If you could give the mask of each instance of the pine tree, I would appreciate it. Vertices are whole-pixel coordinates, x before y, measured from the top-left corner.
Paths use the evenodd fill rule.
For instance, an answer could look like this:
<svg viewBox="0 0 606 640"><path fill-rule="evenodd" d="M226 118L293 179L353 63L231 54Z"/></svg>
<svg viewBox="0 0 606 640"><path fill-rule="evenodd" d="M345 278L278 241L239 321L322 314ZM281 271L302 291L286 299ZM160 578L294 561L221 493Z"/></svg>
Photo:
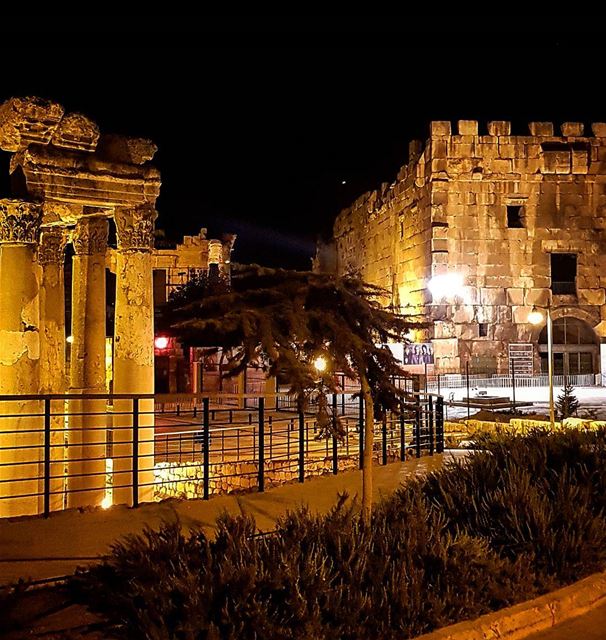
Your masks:
<svg viewBox="0 0 606 640"><path fill-rule="evenodd" d="M567 418L575 415L579 407L579 402L575 394L573 385L565 381L565 384L560 395L558 397L555 404L557 412L561 419Z"/></svg>
<svg viewBox="0 0 606 640"><path fill-rule="evenodd" d="M219 347L228 355L228 375L237 375L250 366L261 368L270 376L280 374L290 381L290 392L295 394L302 409L309 391L338 391L332 373L337 371L360 381L365 408L363 495L362 503L365 516L370 517L374 420L379 418L388 410L399 411L403 393L394 383L394 378L406 374L387 346L387 342L406 342L406 332L421 325L380 305L379 300L385 299L387 291L364 282L356 275L339 277L328 274L264 268L256 265L237 266L233 265L231 290L216 294L209 290L205 282L192 282L180 290L164 311L164 321L180 339L191 345ZM312 363L319 354L331 364L320 381Z"/></svg>

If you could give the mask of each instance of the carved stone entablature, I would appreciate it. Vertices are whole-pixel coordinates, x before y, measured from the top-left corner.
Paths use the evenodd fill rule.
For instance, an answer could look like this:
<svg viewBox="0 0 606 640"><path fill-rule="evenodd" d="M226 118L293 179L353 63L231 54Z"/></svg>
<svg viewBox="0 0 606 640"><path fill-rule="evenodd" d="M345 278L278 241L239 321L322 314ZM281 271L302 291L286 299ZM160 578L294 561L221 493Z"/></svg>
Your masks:
<svg viewBox="0 0 606 640"><path fill-rule="evenodd" d="M114 215L114 219L116 224L118 251L152 251L154 247L154 223L157 216L157 212L153 206L149 204L144 204L139 206L130 208L116 208Z"/></svg>
<svg viewBox="0 0 606 640"><path fill-rule="evenodd" d="M8 100L0 106L0 149L12 152L22 149L33 143L48 144L64 113L63 107L57 103L37 97L28 97L24 98L16 97Z"/></svg>
<svg viewBox="0 0 606 640"><path fill-rule="evenodd" d="M64 251L68 236L66 229L59 227L46 227L42 229L40 237L40 243L38 249L37 260L40 265L44 265L53 264L62 265L64 261L65 257Z"/></svg>
<svg viewBox="0 0 606 640"><path fill-rule="evenodd" d="M158 170L150 165L121 164L100 159L97 153L88 153L63 149L52 146L30 145L27 149L16 154L11 161L11 172L21 170L25 179L27 191L33 198L82 206L102 207L108 209L115 207L126 207L155 202L160 190L160 175Z"/></svg>
<svg viewBox="0 0 606 640"><path fill-rule="evenodd" d="M91 152L95 150L100 136L100 131L98 125L85 115L77 113L70 113L65 115L53 133L51 141L54 146L68 149Z"/></svg>
<svg viewBox="0 0 606 640"><path fill-rule="evenodd" d="M33 244L38 242L39 237L40 225L42 217L42 207L40 204L27 202L15 199L2 199L0 202L0 243L19 244Z"/></svg>
<svg viewBox="0 0 606 640"><path fill-rule="evenodd" d="M76 255L90 255L105 254L107 247L108 234L109 224L106 218L98 216L82 218L75 227L72 232L72 242Z"/></svg>

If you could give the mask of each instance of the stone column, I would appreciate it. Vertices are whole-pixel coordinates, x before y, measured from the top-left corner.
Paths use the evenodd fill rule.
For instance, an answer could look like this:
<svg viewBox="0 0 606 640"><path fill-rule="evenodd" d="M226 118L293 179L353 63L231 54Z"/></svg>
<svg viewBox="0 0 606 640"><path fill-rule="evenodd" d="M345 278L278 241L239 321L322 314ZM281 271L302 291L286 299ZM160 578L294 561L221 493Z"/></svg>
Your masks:
<svg viewBox="0 0 606 640"><path fill-rule="evenodd" d="M106 394L105 342L106 334L106 288L105 257L108 233L108 220L101 216L81 217L73 231L72 240L75 253L72 264L72 336L70 364L70 392L78 394ZM104 496L105 486L107 403L105 399L70 400L68 499L68 507L100 505Z"/></svg>
<svg viewBox="0 0 606 640"><path fill-rule="evenodd" d="M43 227L37 257L40 268L40 392L44 394L65 394L67 384L66 373L65 291L64 282L64 251L68 234L63 227ZM65 447L67 434L65 426L65 401L51 398L50 404L51 414L51 497L50 504L51 510L63 509Z"/></svg>
<svg viewBox="0 0 606 640"><path fill-rule="evenodd" d="M42 210L40 205L17 200L0 200L0 395L39 394L39 369L40 347L39 322L39 290L34 261L35 249L38 241ZM0 504L0 517L15 516L38 512L43 484L40 480L42 468L43 418L21 416L20 414L40 414L43 406L37 401L5 401L0 404Z"/></svg>
<svg viewBox="0 0 606 640"><path fill-rule="evenodd" d="M222 255L222 243L218 240L210 240L208 243L208 278L209 282L215 284L219 281L220 273L220 266Z"/></svg>
<svg viewBox="0 0 606 640"><path fill-rule="evenodd" d="M154 394L154 331L152 271L152 254L154 242L154 223L156 213L152 205L141 205L133 208L120 208L115 211L117 235L116 272L116 290L114 342L114 394ZM130 503L132 499L133 437L133 400L117 400L114 404L115 410L113 438L114 446L114 503ZM151 501L153 497L154 437L154 400L143 400L139 402L138 459L139 473L139 501Z"/></svg>

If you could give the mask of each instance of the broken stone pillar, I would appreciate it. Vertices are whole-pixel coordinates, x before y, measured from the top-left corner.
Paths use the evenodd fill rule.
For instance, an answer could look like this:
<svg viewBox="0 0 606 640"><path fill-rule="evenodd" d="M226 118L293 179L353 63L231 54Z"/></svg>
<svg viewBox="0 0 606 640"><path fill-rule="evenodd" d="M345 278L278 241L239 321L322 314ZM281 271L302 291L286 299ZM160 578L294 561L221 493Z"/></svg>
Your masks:
<svg viewBox="0 0 606 640"><path fill-rule="evenodd" d="M39 317L39 291L34 264L34 257L42 214L41 205L16 200L0 200L0 395L39 394L39 364L40 352ZM38 513L41 502L42 482L43 428L42 405L36 399L0 402L0 513L0 517Z"/></svg>
<svg viewBox="0 0 606 640"><path fill-rule="evenodd" d="M154 224L156 213L153 206L146 204L131 208L116 208L114 217L117 231L115 323L114 336L114 394L154 394L154 346L152 264L152 254L154 243ZM113 503L130 503L133 498L133 461L138 460L138 501L149 501L153 499L154 433L154 399L143 399L138 401L138 419L134 417L135 399L117 399L114 404L113 456L114 480ZM138 420L138 451L133 448L133 422Z"/></svg>
<svg viewBox="0 0 606 640"><path fill-rule="evenodd" d="M108 220L100 216L81 217L73 231L72 240L75 254L72 263L72 337L70 363L70 393L86 395L106 393L105 343L106 333L106 287L105 258L108 234ZM68 507L100 505L105 493L106 435L107 422L106 399L70 400L69 439Z"/></svg>
<svg viewBox="0 0 606 640"><path fill-rule="evenodd" d="M39 244L37 258L40 269L40 394L65 394L67 385L66 374L65 292L64 281L64 253L67 237L66 229L60 227L43 227ZM66 435L64 414L65 404L64 400L50 399L51 421L51 487L50 506L51 510L63 509L65 447Z"/></svg>

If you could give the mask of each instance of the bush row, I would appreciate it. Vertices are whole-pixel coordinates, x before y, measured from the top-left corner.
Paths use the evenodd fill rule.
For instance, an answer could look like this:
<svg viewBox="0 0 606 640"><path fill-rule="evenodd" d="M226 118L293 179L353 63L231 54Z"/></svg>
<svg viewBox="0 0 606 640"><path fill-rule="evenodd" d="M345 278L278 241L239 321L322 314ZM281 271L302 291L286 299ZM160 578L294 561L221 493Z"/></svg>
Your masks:
<svg viewBox="0 0 606 640"><path fill-rule="evenodd" d="M178 524L166 524L158 531L149 531L116 544L108 561L76 576L72 586L78 598L108 621L108 633L117 638L182 639L330 639L408 638L527 599L606 568L606 445L603 431L550 433L535 431L525 436L491 436L482 441L483 451L475 453L464 463L454 463L428 477L408 484L375 508L370 526L360 520L356 504L343 495L328 515L316 516L304 508L281 519L274 535L258 536L252 519L221 517L215 539L210 540L200 531L184 532Z"/></svg>

